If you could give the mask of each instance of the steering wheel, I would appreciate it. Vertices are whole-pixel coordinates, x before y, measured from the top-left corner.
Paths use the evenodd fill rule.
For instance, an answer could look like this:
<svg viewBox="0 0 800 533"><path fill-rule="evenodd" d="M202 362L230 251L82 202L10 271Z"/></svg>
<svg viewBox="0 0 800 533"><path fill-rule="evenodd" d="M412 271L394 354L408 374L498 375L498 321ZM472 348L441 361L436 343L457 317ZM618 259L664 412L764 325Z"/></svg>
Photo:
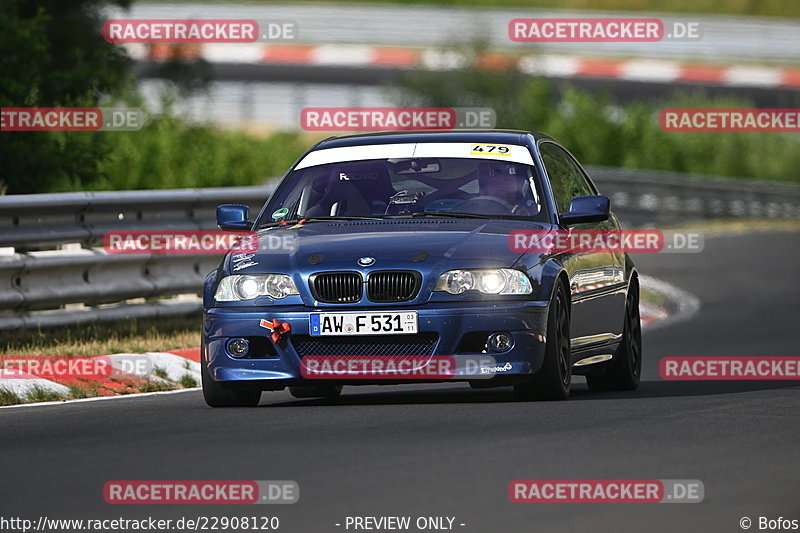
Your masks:
<svg viewBox="0 0 800 533"><path fill-rule="evenodd" d="M469 213L468 209L473 206L470 204L478 204L481 202L490 202L503 208L502 213L485 213L488 214L508 214L513 213L514 206L510 203L497 197L481 195L469 199L459 206L459 211Z"/></svg>

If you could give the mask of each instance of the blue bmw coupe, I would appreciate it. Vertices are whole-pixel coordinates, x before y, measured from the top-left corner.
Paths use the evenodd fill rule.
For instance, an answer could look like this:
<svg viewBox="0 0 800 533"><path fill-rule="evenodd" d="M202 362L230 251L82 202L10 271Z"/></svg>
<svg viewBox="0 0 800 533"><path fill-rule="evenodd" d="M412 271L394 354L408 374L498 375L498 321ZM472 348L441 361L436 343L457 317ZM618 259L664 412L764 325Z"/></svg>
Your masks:
<svg viewBox="0 0 800 533"><path fill-rule="evenodd" d="M232 250L206 279L201 357L204 398L213 407L257 405L262 392L289 389L295 397L330 397L340 394L344 385L447 381L462 381L476 387L512 386L523 398L557 400L568 398L573 374L584 374L592 390L634 390L639 384L642 354L637 271L626 253L615 250L528 250L512 236L573 229L620 230L619 222L581 165L566 149L544 134L516 131L479 131L363 134L325 139L305 153L289 170L254 221L244 205L222 205L216 212L220 229L245 232L259 243L255 248ZM457 370L448 375L356 375L351 369L316 380L304 371L304 361L321 357L432 360L440 355L456 362Z"/></svg>

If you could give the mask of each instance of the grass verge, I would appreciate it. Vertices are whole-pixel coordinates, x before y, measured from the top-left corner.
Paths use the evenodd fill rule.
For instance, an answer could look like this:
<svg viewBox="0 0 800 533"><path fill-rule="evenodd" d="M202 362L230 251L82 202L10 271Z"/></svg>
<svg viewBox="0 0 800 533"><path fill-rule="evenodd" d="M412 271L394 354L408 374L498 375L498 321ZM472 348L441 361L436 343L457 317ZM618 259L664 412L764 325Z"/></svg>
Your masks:
<svg viewBox="0 0 800 533"><path fill-rule="evenodd" d="M119 353L134 353L157 352L198 347L200 340L201 318L199 314L186 317L136 320L116 323L95 323L77 327L39 330L0 331L0 357L13 355L20 356L48 355L69 356L92 356ZM104 384L85 382L78 384L68 384L69 392L63 394L36 387L23 396L3 387L0 380L0 406L71 399L89 398L113 394L130 394L198 387L197 380L187 373L174 381L168 379L163 369L156 368L153 372L155 379L140 379L115 382L114 388L109 388Z"/></svg>
<svg viewBox="0 0 800 533"><path fill-rule="evenodd" d="M96 323L74 327L38 330L13 330L0 332L0 355L44 355L89 356L119 353L141 353L151 351L164 351L197 347L200 342L201 318L200 313L186 317L134 320L115 323Z"/></svg>

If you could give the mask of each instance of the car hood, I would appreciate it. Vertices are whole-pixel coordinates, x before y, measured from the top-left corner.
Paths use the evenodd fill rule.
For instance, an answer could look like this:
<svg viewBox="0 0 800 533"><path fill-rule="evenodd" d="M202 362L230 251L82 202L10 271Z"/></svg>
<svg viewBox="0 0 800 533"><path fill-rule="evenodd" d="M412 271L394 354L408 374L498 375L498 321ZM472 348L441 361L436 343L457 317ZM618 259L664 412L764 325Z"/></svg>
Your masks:
<svg viewBox="0 0 800 533"><path fill-rule="evenodd" d="M315 222L285 229L280 227L259 231L259 252L229 255L226 259L226 271L230 273L293 273L302 275L327 270L354 270L411 269L425 271L467 268L511 267L522 255L510 249L508 235L515 230L543 229L545 225L526 221L506 220L450 219ZM360 258L373 258L370 265L359 265Z"/></svg>

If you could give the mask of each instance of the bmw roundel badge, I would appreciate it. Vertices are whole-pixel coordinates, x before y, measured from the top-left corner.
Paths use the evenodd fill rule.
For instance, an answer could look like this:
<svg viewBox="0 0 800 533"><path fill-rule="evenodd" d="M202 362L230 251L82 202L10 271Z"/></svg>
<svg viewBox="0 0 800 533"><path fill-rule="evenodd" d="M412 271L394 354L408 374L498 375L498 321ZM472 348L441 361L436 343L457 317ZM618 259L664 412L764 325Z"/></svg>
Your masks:
<svg viewBox="0 0 800 533"><path fill-rule="evenodd" d="M375 260L373 257L363 257L358 260L358 264L362 266L369 266L373 264L374 264Z"/></svg>

